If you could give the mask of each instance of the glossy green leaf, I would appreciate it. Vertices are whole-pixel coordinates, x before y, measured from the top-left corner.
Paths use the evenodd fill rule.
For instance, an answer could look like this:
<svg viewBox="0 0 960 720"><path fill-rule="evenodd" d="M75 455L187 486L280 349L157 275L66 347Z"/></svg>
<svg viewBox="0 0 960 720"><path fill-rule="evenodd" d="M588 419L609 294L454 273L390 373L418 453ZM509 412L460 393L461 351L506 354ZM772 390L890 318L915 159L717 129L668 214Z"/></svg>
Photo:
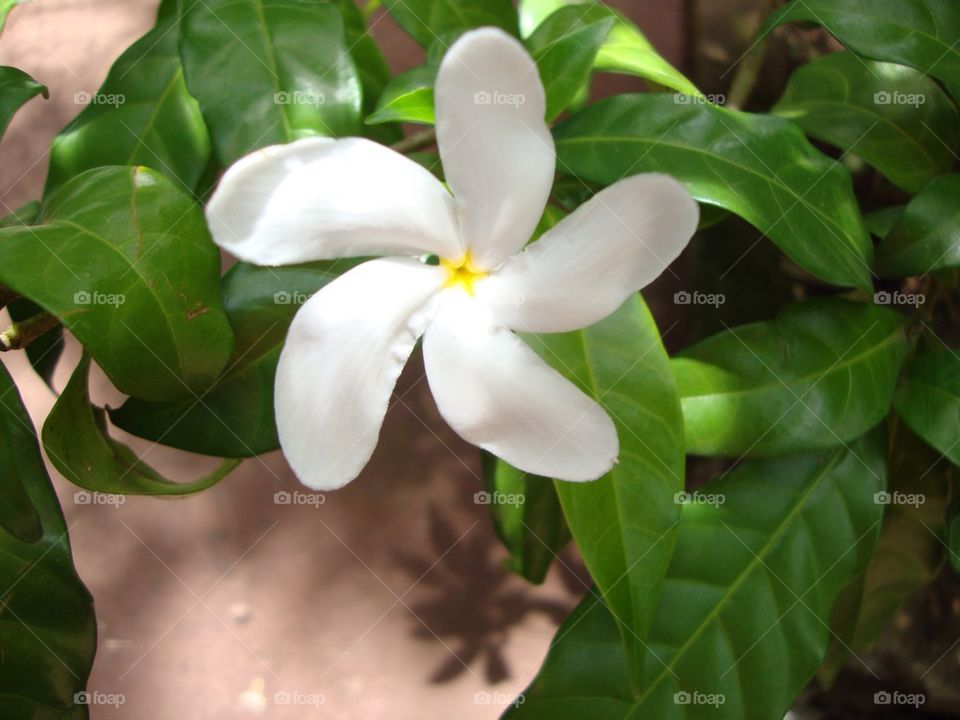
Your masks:
<svg viewBox="0 0 960 720"><path fill-rule="evenodd" d="M911 199L902 215L878 247L875 267L881 275L897 277L923 275L939 269L960 267L960 173L936 178L915 196Z"/></svg>
<svg viewBox="0 0 960 720"><path fill-rule="evenodd" d="M51 158L45 193L49 195L70 178L92 168L114 165L143 165L165 174L190 192L197 189L211 158L210 139L196 100L187 91L177 46L177 16L170 15L159 21L153 29L129 47L112 66L104 83L95 94L77 93L73 102L87 105L82 112L58 134L51 149Z"/></svg>
<svg viewBox="0 0 960 720"><path fill-rule="evenodd" d="M89 357L85 354L44 423L42 437L45 450L52 464L71 482L88 490L104 493L170 496L190 494L209 488L221 480L239 464L240 460L225 460L216 470L192 482L176 483L165 478L144 462L128 447L110 437L107 432L105 411L90 404L88 391Z"/></svg>
<svg viewBox="0 0 960 720"><path fill-rule="evenodd" d="M384 0L383 4L395 21L423 47L429 47L445 32L487 26L498 27L514 35L518 32L517 12L511 0Z"/></svg>
<svg viewBox="0 0 960 720"><path fill-rule="evenodd" d="M234 352L223 373L213 386L196 398L152 402L131 398L118 409L110 411L110 420L127 432L183 450L221 457L249 457L279 448L274 417L273 389L276 366L290 320L309 296L353 266L354 262L334 261L308 265L270 268L238 263L223 277L222 292L225 309L236 337Z"/></svg>
<svg viewBox="0 0 960 720"><path fill-rule="evenodd" d="M556 556L570 540L570 533L565 522L556 489L548 478L527 474L484 452L483 465L486 489L475 496L475 503L488 505L497 534L509 553L509 568L531 582L542 583Z"/></svg>
<svg viewBox="0 0 960 720"><path fill-rule="evenodd" d="M741 216L776 243L798 265L827 282L870 289L871 242L864 227L847 169L814 149L797 126L782 119L726 110L685 95L621 95L598 103L577 114L555 129L560 170L597 183L611 184L628 174L654 171L668 173L686 184L692 195L703 203L720 206Z"/></svg>
<svg viewBox="0 0 960 720"><path fill-rule="evenodd" d="M907 365L894 399L894 409L908 427L955 464L960 466L960 356L951 350L941 350L929 354L918 356Z"/></svg>
<svg viewBox="0 0 960 720"><path fill-rule="evenodd" d="M372 125L391 122L402 122L432 125L435 121L434 96L434 85L437 73L437 66L426 65L410 70L393 78L383 92L376 110L365 121Z"/></svg>
<svg viewBox="0 0 960 720"><path fill-rule="evenodd" d="M7 66L0 66L0 138L3 135L12 117L21 106L37 95L48 97L47 88L36 81L26 73L16 68Z"/></svg>
<svg viewBox="0 0 960 720"><path fill-rule="evenodd" d="M113 167L90 170L67 182L47 203L40 226L0 228L0 282L57 316L97 360L120 391L147 399L168 399L206 388L217 376L230 355L233 340L218 292L220 260L218 251L210 239L201 209L167 177L146 168Z"/></svg>
<svg viewBox="0 0 960 720"><path fill-rule="evenodd" d="M688 452L701 455L742 456L763 456L832 447L850 441L881 421L889 409L906 346L902 316L894 310L837 299L821 299L788 306L774 320L729 329L691 346L672 361L682 402Z"/></svg>
<svg viewBox="0 0 960 720"><path fill-rule="evenodd" d="M0 458L4 468L0 481L0 583L3 589L0 598L0 619L2 623L3 671L0 675L0 701L4 717L12 720L50 718L61 720L86 720L88 706L75 703L75 694L84 690L96 647L96 631L91 597L73 568L67 529L55 493L45 469L33 427L8 372L0 366Z"/></svg>
<svg viewBox="0 0 960 720"><path fill-rule="evenodd" d="M214 153L224 167L252 150L313 135L337 136L358 134L362 95L359 74L347 48L344 22L336 5L312 0L208 0L184 5L182 12L180 47L188 88L198 100L213 137Z"/></svg>
<svg viewBox="0 0 960 720"><path fill-rule="evenodd" d="M673 548L675 529L680 510L675 494L683 489L684 464L682 418L668 359L655 324L641 298L628 300L614 315L588 328L574 333L532 336L528 340L544 359L603 405L616 425L620 442L619 460L610 473L592 483L555 483L567 522L592 577L620 623L634 678L640 675L643 651L641 641L649 627L659 590Z"/></svg>
<svg viewBox="0 0 960 720"><path fill-rule="evenodd" d="M831 682L846 660L858 667L860 662L850 658L851 651L858 654L870 648L879 640L886 625L907 599L929 586L942 566L945 548L939 535L944 529L944 515L949 489L950 466L906 428L899 426L889 442L889 491L878 498L884 505L883 523L876 550L867 568L850 582L837 601L831 622L834 632L827 658L818 675L827 682Z"/></svg>
<svg viewBox="0 0 960 720"><path fill-rule="evenodd" d="M520 0L520 24L524 38L528 36L553 13L566 6L576 5L585 14L595 18L604 15L614 18L614 24L596 57L595 70L632 75L687 95L700 96L700 92L693 83L661 56L635 24L619 13L593 0Z"/></svg>
<svg viewBox="0 0 960 720"><path fill-rule="evenodd" d="M822 25L842 43L864 57L909 65L944 82L956 98L960 98L960 46L956 43L960 35L960 17L955 0L795 0L771 16L761 31L762 35L778 25L790 22L808 22Z"/></svg>
<svg viewBox="0 0 960 720"><path fill-rule="evenodd" d="M864 216L865 223L870 233L879 239L885 238L892 230L902 216L905 209L904 205L895 205L875 211Z"/></svg>
<svg viewBox="0 0 960 720"><path fill-rule="evenodd" d="M885 472L882 444L875 433L848 448L839 448L822 455L805 455L743 464L724 478L701 487L700 497L715 500L684 505L679 525L678 540L647 641L649 649L643 688L631 693L625 659L615 640L614 623L602 604L588 596L557 634L542 670L517 706L504 715L512 720L636 720L652 718L659 720L781 720L822 659L830 636L826 622L839 591L868 561L879 529L883 505L875 504L873 495L884 488Z"/></svg>
<svg viewBox="0 0 960 720"><path fill-rule="evenodd" d="M586 13L582 7L570 6L559 10L548 17L526 41L527 47L535 61L546 92L546 120L551 121L572 103L583 86L587 83L598 53L615 22L613 14L598 5Z"/></svg>
<svg viewBox="0 0 960 720"><path fill-rule="evenodd" d="M953 148L960 146L960 117L953 102L935 82L917 70L901 65L863 60L850 51L840 51L802 66L791 77L783 96L773 109L773 113L797 123L810 135L861 158L907 192L916 192L934 177L949 171L954 161Z"/></svg>

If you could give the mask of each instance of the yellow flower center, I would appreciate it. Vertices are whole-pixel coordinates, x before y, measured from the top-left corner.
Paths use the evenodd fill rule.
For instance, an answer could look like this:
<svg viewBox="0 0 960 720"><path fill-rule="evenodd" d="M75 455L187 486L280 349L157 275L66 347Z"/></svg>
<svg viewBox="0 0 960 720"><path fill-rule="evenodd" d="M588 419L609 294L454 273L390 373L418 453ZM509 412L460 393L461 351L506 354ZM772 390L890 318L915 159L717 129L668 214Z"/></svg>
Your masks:
<svg viewBox="0 0 960 720"><path fill-rule="evenodd" d="M476 283L486 277L488 273L479 269L473 264L471 255L468 251L461 259L455 261L441 258L440 265L445 268L448 274L444 286L448 288L460 287L470 295L474 294Z"/></svg>

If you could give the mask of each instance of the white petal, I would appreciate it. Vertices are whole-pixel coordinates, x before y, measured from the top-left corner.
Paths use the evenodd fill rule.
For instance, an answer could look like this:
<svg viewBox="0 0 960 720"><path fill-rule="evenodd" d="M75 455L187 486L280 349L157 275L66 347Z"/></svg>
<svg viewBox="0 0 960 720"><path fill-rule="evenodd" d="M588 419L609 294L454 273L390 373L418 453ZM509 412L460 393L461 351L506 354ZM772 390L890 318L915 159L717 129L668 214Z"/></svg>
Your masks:
<svg viewBox="0 0 960 720"><path fill-rule="evenodd" d="M477 285L477 297L490 304L498 321L518 331L531 332L564 332L588 326L610 315L631 295L659 276L686 246L698 226L699 207L679 182L665 175L645 174L627 178L600 192L523 251L512 257L496 272Z"/></svg>
<svg viewBox="0 0 960 720"><path fill-rule="evenodd" d="M620 450L617 434L611 419L600 406L542 360L513 332L495 323L487 307L461 291L451 290L442 294L439 307L424 336L423 349L427 378L440 412L451 427L467 441L489 451L523 471L570 481L586 481L598 478L611 468Z"/></svg>
<svg viewBox="0 0 960 720"><path fill-rule="evenodd" d="M437 139L445 175L458 205L462 241L471 250L476 267L493 269L529 241L546 204L554 177L555 153L552 136L545 121L545 96L535 63L519 42L497 29L487 28L466 33L449 49L440 66L435 86Z"/></svg>
<svg viewBox="0 0 960 720"><path fill-rule="evenodd" d="M431 298L443 285L445 272L409 259L375 259L356 267L322 289L303 306L293 320L280 357L275 384L275 408L278 433L285 456L301 482L319 491L340 488L358 475L372 455L394 385L426 323Z"/></svg>
<svg viewBox="0 0 960 720"><path fill-rule="evenodd" d="M324 259L375 255L414 256L431 253L447 257L462 253L456 227L457 222L453 200L446 188L423 167L382 145L360 138L331 139L310 137L289 144L266 147L243 158L226 171L207 208L207 218L214 241L240 259L262 265L281 265Z"/></svg>

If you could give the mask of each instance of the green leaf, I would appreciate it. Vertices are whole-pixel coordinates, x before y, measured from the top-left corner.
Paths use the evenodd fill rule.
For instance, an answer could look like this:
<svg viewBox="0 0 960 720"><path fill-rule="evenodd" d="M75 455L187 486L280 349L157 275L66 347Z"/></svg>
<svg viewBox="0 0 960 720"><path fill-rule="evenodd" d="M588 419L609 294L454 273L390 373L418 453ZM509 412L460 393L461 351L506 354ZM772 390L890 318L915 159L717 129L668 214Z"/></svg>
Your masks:
<svg viewBox="0 0 960 720"><path fill-rule="evenodd" d="M334 136L358 134L362 95L358 72L346 46L344 22L336 5L310 0L211 0L184 4L181 25L180 50L189 89L198 100L213 137L214 153L223 167L255 149L314 135Z"/></svg>
<svg viewBox="0 0 960 720"><path fill-rule="evenodd" d="M559 169L595 183L611 184L628 174L656 171L668 173L686 184L692 195L703 203L720 206L741 216L776 243L797 264L828 283L871 289L870 272L872 245L864 227L847 169L814 149L798 127L782 119L726 110L685 95L641 95L616 96L587 108L555 128Z"/></svg>
<svg viewBox="0 0 960 720"><path fill-rule="evenodd" d="M602 404L616 425L620 442L620 459L609 474L591 483L555 482L568 525L592 577L620 623L634 678L639 678L642 665L642 643L652 618L659 589L671 554L680 507L675 495L683 489L684 466L682 418L668 359L655 324L640 296L627 302L609 318L579 332L528 337L531 344L546 361Z"/></svg>
<svg viewBox="0 0 960 720"><path fill-rule="evenodd" d="M829 636L826 620L842 585L866 565L879 529L882 507L874 502L874 494L884 488L885 472L882 444L875 433L849 448L838 448L824 455L807 455L745 463L724 478L701 487L700 496L715 502L686 504L680 519L677 544L647 642L650 650L642 692L630 693L625 659L614 641L614 623L603 606L588 596L556 636L542 670L523 696L524 702L504 715L512 720L595 720L746 718L753 720L781 720L825 653ZM696 693L695 702L683 702Z"/></svg>
<svg viewBox="0 0 960 720"><path fill-rule="evenodd" d="M780 24L792 22L809 22L822 25L849 49L867 58L909 65L944 82L955 98L960 98L960 45L955 41L960 35L960 17L954 0L795 0L769 18L761 31L761 36Z"/></svg>
<svg viewBox="0 0 960 720"><path fill-rule="evenodd" d="M19 69L7 66L0 66L0 138L3 135L12 117L21 106L38 94L47 99L48 95L47 88Z"/></svg>
<svg viewBox="0 0 960 720"><path fill-rule="evenodd" d="M555 557L570 540L570 533L564 520L556 489L549 479L524 473L488 453L483 453L483 462L486 490L475 495L475 502L488 505L497 534L510 554L508 563L511 570L533 583L542 583Z"/></svg>
<svg viewBox="0 0 960 720"><path fill-rule="evenodd" d="M914 358L907 366L893 401L895 410L909 428L956 465L960 465L960 357L951 350L942 350Z"/></svg>
<svg viewBox="0 0 960 720"><path fill-rule="evenodd" d="M957 239L960 234L960 173L937 177L911 199L902 215L877 248L876 267L880 275L898 277L928 274L938 269L960 267L960 244Z"/></svg>
<svg viewBox="0 0 960 720"><path fill-rule="evenodd" d="M434 85L437 73L437 66L425 65L400 74L393 78L383 92L375 111L365 121L371 125L392 122L402 122L432 125L435 121L434 94Z"/></svg>
<svg viewBox="0 0 960 720"><path fill-rule="evenodd" d="M773 109L774 113L799 124L809 135L858 156L874 167L899 187L911 193L916 192L934 177L950 170L954 161L953 148L960 146L960 117L954 104L935 82L913 68L889 63L865 61L851 52L841 51L802 66L791 77L784 95Z"/></svg>
<svg viewBox="0 0 960 720"><path fill-rule="evenodd" d="M880 209L864 216L865 223L870 233L881 240L889 234L902 216L905 209L904 205L896 205Z"/></svg>
<svg viewBox="0 0 960 720"><path fill-rule="evenodd" d="M24 0L0 0L0 34L4 29L7 16L10 11L14 6L24 2Z"/></svg>
<svg viewBox="0 0 960 720"><path fill-rule="evenodd" d="M47 197L67 180L91 168L114 165L143 165L165 174L189 191L197 189L210 161L211 154L210 139L197 102L187 91L177 46L177 18L175 14L160 19L152 30L132 44L112 66L104 83L95 94L77 93L73 102L86 104L86 108L54 139L45 193Z"/></svg>
<svg viewBox="0 0 960 720"><path fill-rule="evenodd" d="M47 203L40 226L0 228L0 282L57 316L89 351L121 392L147 399L168 399L206 388L217 376L231 353L232 339L218 291L220 262L218 250L211 241L200 208L167 177L146 168L108 167L88 171L67 182Z"/></svg>
<svg viewBox="0 0 960 720"><path fill-rule="evenodd" d="M672 363L683 405L687 452L703 455L762 456L826 448L846 443L880 422L889 409L906 346L902 316L891 309L837 299L821 299L788 306L774 320L732 328L704 340L683 351Z"/></svg>
<svg viewBox="0 0 960 720"><path fill-rule="evenodd" d="M396 22L423 47L429 47L441 35L446 32L486 26L496 26L516 36L518 23L517 12L511 0L384 0L383 4Z"/></svg>
<svg viewBox="0 0 960 720"><path fill-rule="evenodd" d="M221 377L199 399L191 397L153 402L130 398L118 409L110 411L110 419L121 429L147 439L187 451L222 457L249 457L279 448L274 417L273 391L276 366L288 327L295 313L309 296L353 266L355 262L335 261L301 266L269 268L237 263L222 279L222 293L225 309L236 338L234 352Z"/></svg>
<svg viewBox="0 0 960 720"><path fill-rule="evenodd" d="M6 718L54 718L65 720L86 720L88 707L75 703L75 694L84 690L96 647L96 630L91 598L73 567L67 529L55 493L45 469L33 427L9 374L0 366L0 457L4 470L0 479L0 506L4 523L0 531L0 579L3 589L0 599L0 619L3 623L3 671L0 675L0 697Z"/></svg>
<svg viewBox="0 0 960 720"><path fill-rule="evenodd" d="M598 5L586 13L582 7L570 6L559 10L548 17L526 41L527 47L537 64L538 70L545 89L547 102L546 119L550 122L573 102L581 88L589 81L590 73L601 47L615 22L613 14Z"/></svg>
<svg viewBox="0 0 960 720"><path fill-rule="evenodd" d="M879 640L886 625L907 599L930 585L943 565L944 546L938 534L944 530L944 515L949 489L950 466L907 429L899 426L889 442L889 491L878 499L885 503L882 528L874 555L865 571L853 579L843 591L835 607L831 624L837 634L831 640L827 659L818 674L824 681L831 682L852 651L858 653L867 650Z"/></svg>
<svg viewBox="0 0 960 720"><path fill-rule="evenodd" d="M68 480L81 487L100 493L172 496L190 494L209 488L221 480L239 464L240 460L226 460L215 470L202 478L186 483L175 483L165 478L144 462L128 447L111 438L107 433L105 412L90 404L88 391L89 357L85 354L50 413L43 427L42 435L44 447L51 462Z"/></svg>

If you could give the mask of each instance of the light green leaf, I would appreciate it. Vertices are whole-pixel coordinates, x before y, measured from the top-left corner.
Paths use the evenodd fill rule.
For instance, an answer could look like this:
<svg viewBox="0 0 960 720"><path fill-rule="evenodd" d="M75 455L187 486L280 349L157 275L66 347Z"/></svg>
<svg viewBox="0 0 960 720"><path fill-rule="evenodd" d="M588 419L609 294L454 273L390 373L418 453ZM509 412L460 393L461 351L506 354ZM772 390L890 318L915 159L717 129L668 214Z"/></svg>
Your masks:
<svg viewBox="0 0 960 720"><path fill-rule="evenodd" d="M198 402L195 397L151 402L130 397L120 408L109 412L111 421L125 431L165 445L196 453L222 457L247 457L275 450L279 447L274 416L274 380L277 362L288 327L295 313L312 294L357 263L350 261L332 261L307 265L270 268L237 263L224 275L221 286L224 306L236 339L234 352L223 373Z"/></svg>
<svg viewBox="0 0 960 720"><path fill-rule="evenodd" d="M3 31L7 17L13 7L25 1L23 0L0 0L0 34Z"/></svg>
<svg viewBox="0 0 960 720"><path fill-rule="evenodd" d="M589 595L557 634L542 670L517 706L504 715L511 720L636 720L654 717L658 720L780 720L821 662L830 636L826 622L839 590L868 562L879 529L883 505L875 504L873 495L886 486L882 444L875 433L847 448L839 448L822 455L805 455L743 464L724 478L701 487L699 497L714 500L684 505L680 520L677 544L647 641L649 652L642 691L631 693L625 659L615 640L615 624L603 605Z"/></svg>
<svg viewBox="0 0 960 720"><path fill-rule="evenodd" d="M434 96L434 85L437 73L437 66L426 65L410 70L393 78L383 92L376 109L365 121L371 125L392 122L402 122L432 125L435 121Z"/></svg>
<svg viewBox="0 0 960 720"><path fill-rule="evenodd" d="M703 455L762 456L826 448L846 443L879 423L888 412L906 347L902 316L894 310L836 299L821 299L788 306L774 320L732 328L704 340L683 351L672 363L683 405L687 452Z"/></svg>
<svg viewBox="0 0 960 720"><path fill-rule="evenodd" d="M7 369L0 367L0 459L4 469L0 479L0 505L3 521L0 531L0 620L3 626L3 671L0 675L0 700L5 718L56 718L60 720L84 720L88 717L87 706L75 703L75 694L84 690L91 669L96 643L96 630L91 597L73 568L67 529L55 493L45 469L33 427Z"/></svg>
<svg viewBox="0 0 960 720"><path fill-rule="evenodd" d="M960 266L960 173L936 178L911 199L899 219L877 248L876 267L880 275L896 277L922 275L944 268L954 268Z"/></svg>
<svg viewBox="0 0 960 720"><path fill-rule="evenodd" d="M95 94L77 93L73 102L87 104L82 112L58 134L53 143L45 193L47 197L67 180L91 168L114 165L142 165L167 175L189 192L197 189L210 161L211 154L210 139L197 102L187 91L177 46L177 16L168 12L152 30L132 44L112 66L103 84Z"/></svg>
<svg viewBox="0 0 960 720"><path fill-rule="evenodd" d="M901 383L894 398L894 409L908 427L955 464L960 466L960 357L951 350L941 350L914 358L906 367Z"/></svg>
<svg viewBox="0 0 960 720"><path fill-rule="evenodd" d="M621 95L589 107L558 126L555 131L559 170L597 183L611 184L628 174L654 171L667 173L685 183L696 200L725 208L743 217L776 243L794 262L821 279L839 285L871 289L870 270L872 246L862 220L847 169L814 149L797 126L781 119L726 110L685 95Z"/></svg>
<svg viewBox="0 0 960 720"><path fill-rule="evenodd" d="M512 0L384 0L383 4L396 22L422 46L426 48L433 44L445 32L488 26L498 27L513 35L517 34L518 18Z"/></svg>
<svg viewBox="0 0 960 720"><path fill-rule="evenodd" d="M953 102L935 82L917 70L901 65L863 60L851 52L841 51L802 66L793 73L783 96L773 109L774 114L796 122L810 135L860 157L905 191L916 192L934 177L948 171L955 160L952 149L960 145L960 117Z"/></svg>
<svg viewBox="0 0 960 720"><path fill-rule="evenodd" d="M337 136L358 134L362 97L358 72L346 45L344 21L334 4L309 0L208 0L183 4L180 47L188 88L199 101L212 135L215 155L223 167L255 149L312 135Z"/></svg>
<svg viewBox="0 0 960 720"><path fill-rule="evenodd" d="M210 239L201 209L167 177L146 168L110 167L90 170L67 182L47 203L40 226L0 228L0 282L57 316L98 362L120 391L147 399L169 399L205 389L215 380L231 353L232 335L219 297L220 254Z"/></svg>
<svg viewBox="0 0 960 720"><path fill-rule="evenodd" d="M909 65L944 82L955 98L960 98L960 46L956 41L960 34L960 19L955 0L795 0L770 17L761 30L761 35L781 24L792 22L808 22L822 25L848 48L867 58Z"/></svg>
<svg viewBox="0 0 960 720"><path fill-rule="evenodd" d="M41 94L45 99L49 95L46 87L36 81L26 73L16 68L7 66L0 66L0 138L3 135L12 117L19 108L33 97Z"/></svg>
<svg viewBox="0 0 960 720"><path fill-rule="evenodd" d="M44 447L51 462L67 479L79 486L91 491L112 494L163 495L167 496L191 494L208 488L220 481L239 464L240 460L226 460L213 472L197 480L187 483L176 483L169 481L144 462L128 447L116 441L107 434L105 414L103 410L91 405L88 392L89 356L84 355L47 418L42 433Z"/></svg>

